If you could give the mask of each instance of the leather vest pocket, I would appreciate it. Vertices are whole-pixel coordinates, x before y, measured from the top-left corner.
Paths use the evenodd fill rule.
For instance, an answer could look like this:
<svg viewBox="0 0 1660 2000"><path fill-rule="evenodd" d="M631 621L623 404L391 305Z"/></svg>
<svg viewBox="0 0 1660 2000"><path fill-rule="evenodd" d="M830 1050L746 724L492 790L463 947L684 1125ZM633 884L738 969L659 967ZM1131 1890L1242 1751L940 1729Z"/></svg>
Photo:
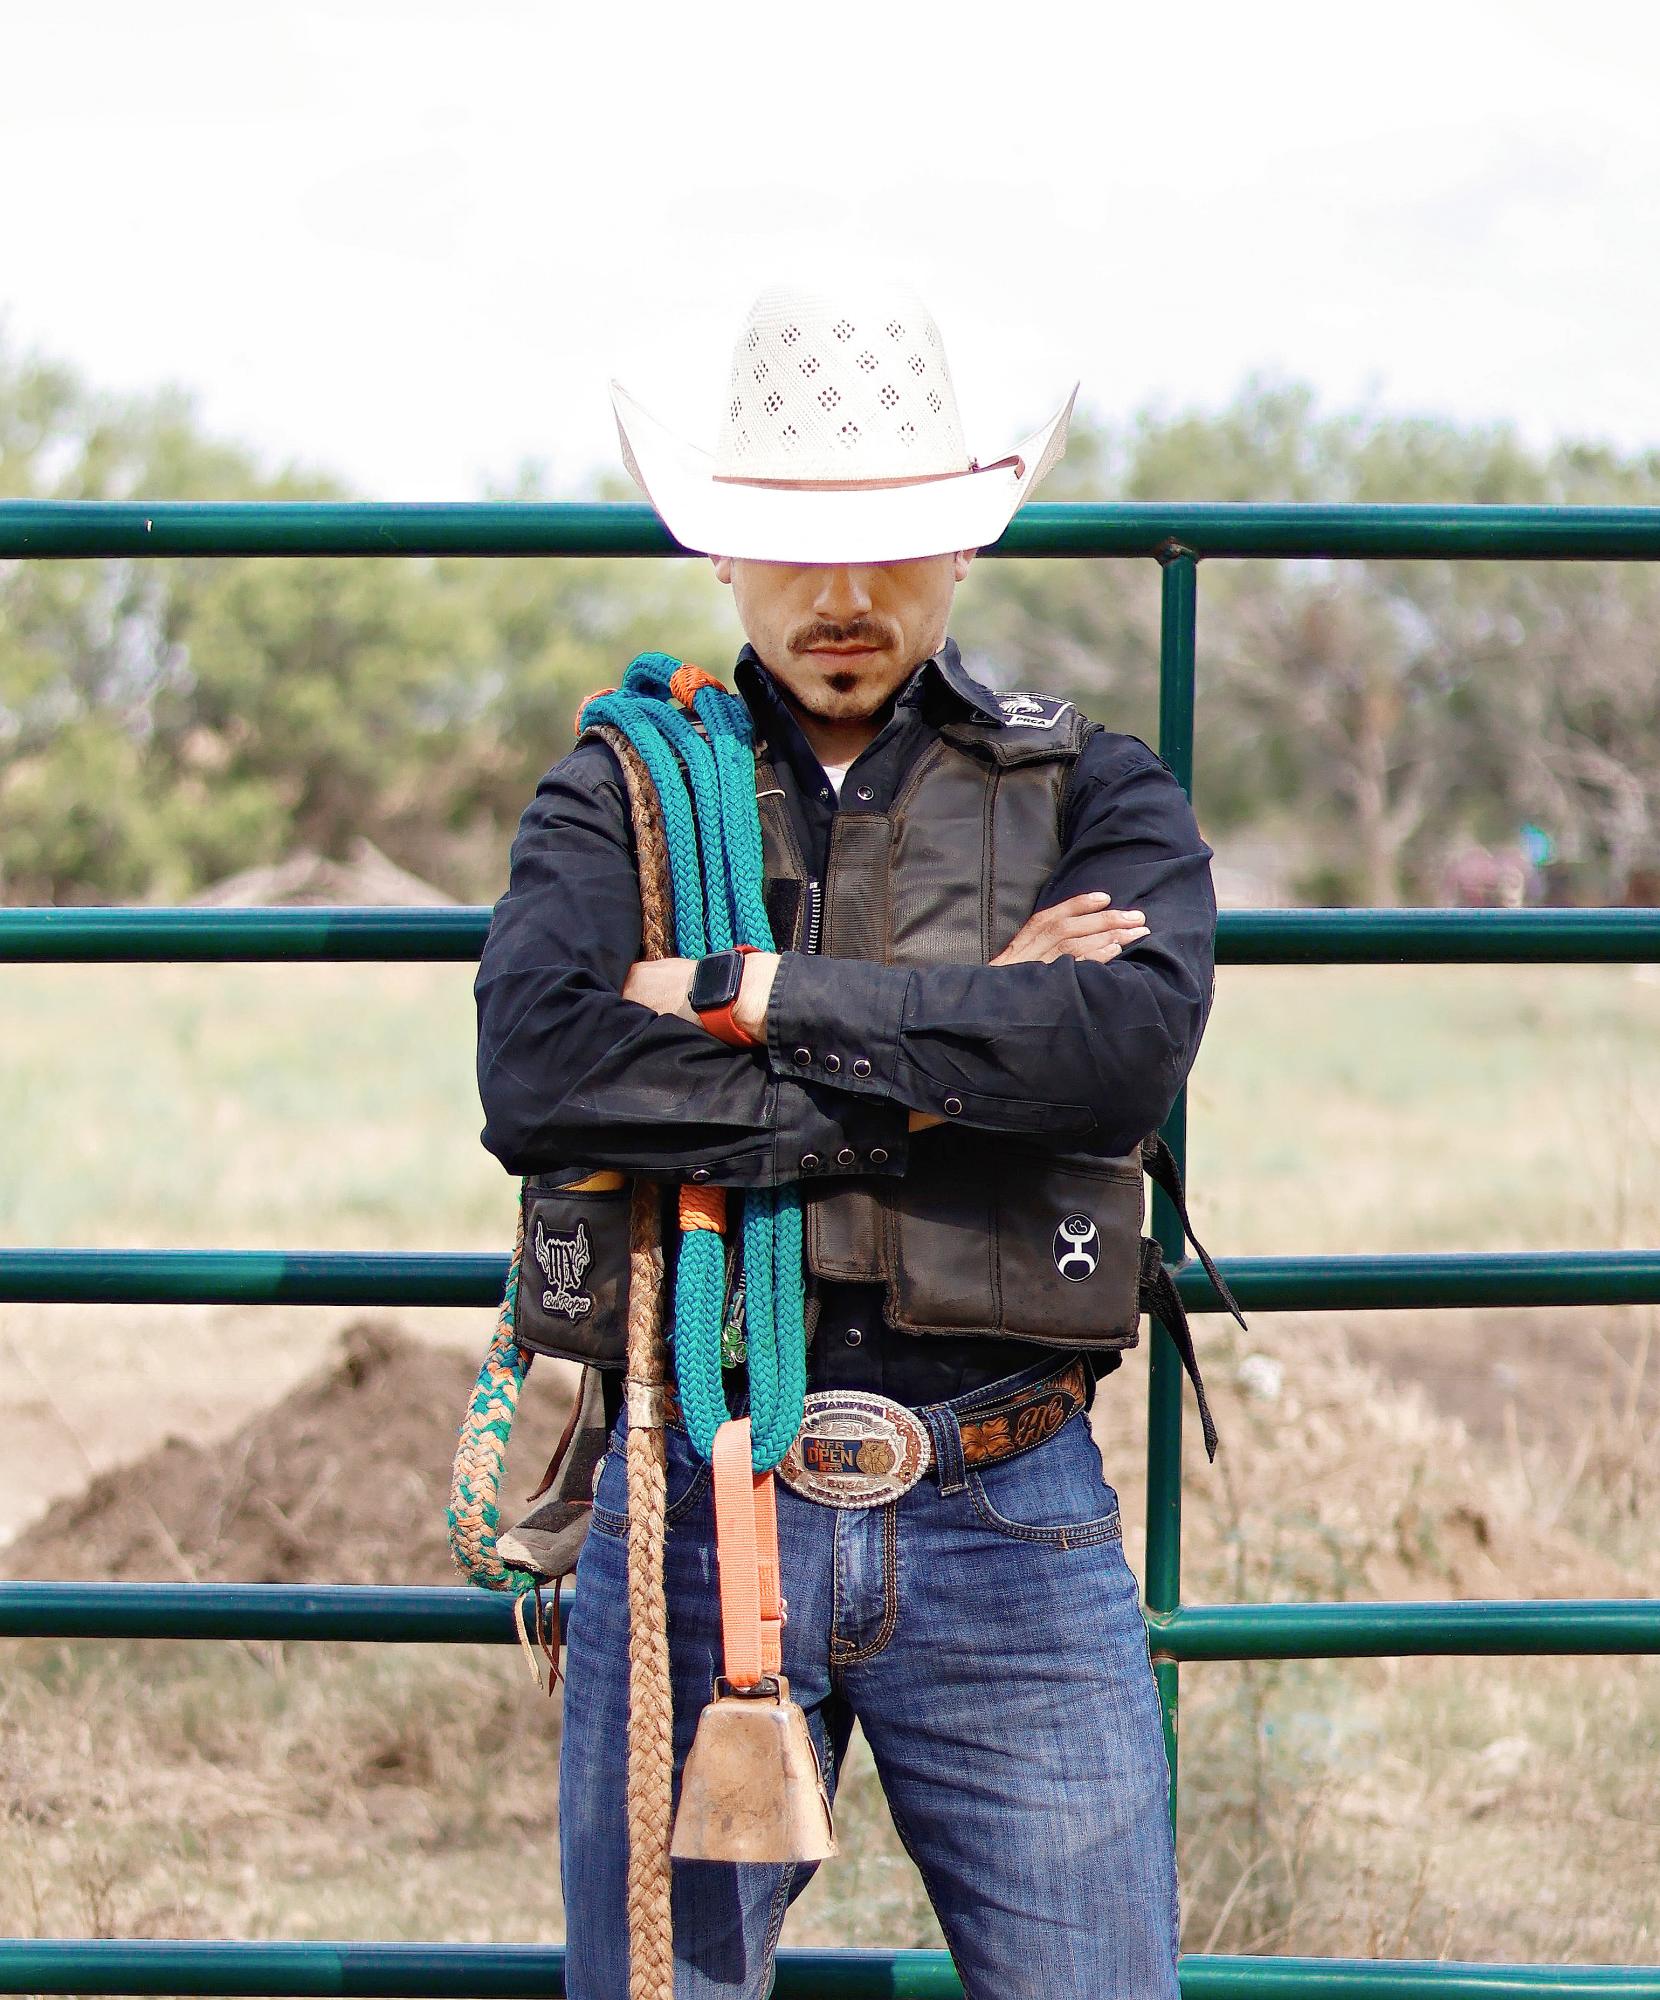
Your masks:
<svg viewBox="0 0 1660 2000"><path fill-rule="evenodd" d="M860 1178L834 1184L813 1186L804 1190L807 1258L811 1271L822 1279L847 1282L873 1282L884 1274L884 1209L878 1189Z"/></svg>
<svg viewBox="0 0 1660 2000"><path fill-rule="evenodd" d="M621 1367L625 1362L630 1190L626 1178L615 1188L581 1189L569 1185L586 1177L578 1172L529 1178L522 1193L524 1238L514 1315L514 1339L526 1352L555 1356L604 1367Z"/></svg>
<svg viewBox="0 0 1660 2000"><path fill-rule="evenodd" d="M915 1332L986 1333L1000 1332L995 1287L996 1253L994 1183L980 1145L962 1145L955 1133L940 1133L929 1145L913 1146L909 1171L889 1197L887 1257L889 1313L895 1324Z"/></svg>
<svg viewBox="0 0 1660 2000"><path fill-rule="evenodd" d="M1040 1151L1003 1137L994 1144L968 1143L954 1133L913 1149L910 1170L886 1197L888 1310L894 1324L912 1332L992 1335L1072 1348L1119 1348L1135 1344L1139 1331L1140 1239L1145 1197L1139 1154L1117 1157Z"/></svg>
<svg viewBox="0 0 1660 2000"><path fill-rule="evenodd" d="M1140 1243L1145 1194L1139 1155L1116 1158L1070 1153L1028 1153L1011 1145L999 1156L996 1242L1002 1330L1009 1334L1079 1346L1134 1344L1139 1328Z"/></svg>

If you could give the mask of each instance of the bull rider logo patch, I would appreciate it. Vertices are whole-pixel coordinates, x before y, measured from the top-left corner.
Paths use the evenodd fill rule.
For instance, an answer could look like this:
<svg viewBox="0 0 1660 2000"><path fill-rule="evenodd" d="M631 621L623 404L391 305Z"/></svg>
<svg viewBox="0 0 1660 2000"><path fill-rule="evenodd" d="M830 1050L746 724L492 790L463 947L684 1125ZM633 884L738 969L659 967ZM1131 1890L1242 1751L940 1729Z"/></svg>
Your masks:
<svg viewBox="0 0 1660 2000"><path fill-rule="evenodd" d="M996 704L1005 725L1041 729L1053 729L1074 706L1070 700L1022 692L1016 692L996 697Z"/></svg>
<svg viewBox="0 0 1660 2000"><path fill-rule="evenodd" d="M593 1300L580 1286L592 1259L586 1221L579 1221L572 1236L550 1235L544 1231L542 1220L537 1217L533 1245L535 1257L547 1280L541 1302L544 1311L557 1314L574 1322L591 1312Z"/></svg>
<svg viewBox="0 0 1660 2000"><path fill-rule="evenodd" d="M1083 1282L1092 1276L1098 1267L1100 1251L1098 1229L1089 1216L1074 1214L1064 1218L1056 1229L1052 1246L1055 1265L1060 1275L1072 1282Z"/></svg>

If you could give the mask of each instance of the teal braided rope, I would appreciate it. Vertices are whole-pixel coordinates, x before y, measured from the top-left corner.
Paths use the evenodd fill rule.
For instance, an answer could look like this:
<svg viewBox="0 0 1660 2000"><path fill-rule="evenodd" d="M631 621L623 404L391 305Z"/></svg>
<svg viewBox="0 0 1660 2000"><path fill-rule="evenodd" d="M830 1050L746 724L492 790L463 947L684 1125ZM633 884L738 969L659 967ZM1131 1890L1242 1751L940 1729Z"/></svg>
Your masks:
<svg viewBox="0 0 1660 2000"><path fill-rule="evenodd" d="M674 896L676 950L691 958L738 941L766 950L774 943L764 904L761 832L755 798L752 726L744 705L724 690L704 685L693 698L701 733L674 707L671 682L681 663L664 654L646 654L631 664L620 691L587 704L580 723L605 721L622 730L638 749L661 799ZM750 1190L743 1202L742 1242L754 1466L762 1472L778 1463L799 1429L805 1392L804 1276L799 1193L794 1187ZM710 1230L692 1230L681 1237L675 1301L675 1366L688 1433L704 1457L711 1455L716 1429L731 1415L722 1381L720 1344L725 1272L722 1240Z"/></svg>
<svg viewBox="0 0 1660 2000"><path fill-rule="evenodd" d="M666 708L653 718L666 741L679 757L690 786L700 852L702 860L703 913L708 952L730 950L735 942L724 837L724 804L714 754L702 735L676 709Z"/></svg>
<svg viewBox="0 0 1660 2000"><path fill-rule="evenodd" d="M602 720L622 729L641 754L664 806L664 827L673 893L676 950L690 958L732 945L730 913L724 888L718 898L709 895L710 856L717 882L725 879L720 793L710 748L667 698L667 678L652 672L650 663L664 656L646 656L627 670L622 690L588 703L578 721L581 728ZM715 1430L730 1416L721 1373L720 1340L725 1277L722 1239L710 1231L696 1231L682 1237L675 1278L675 1369L688 1433L706 1458L712 1453Z"/></svg>
<svg viewBox="0 0 1660 2000"><path fill-rule="evenodd" d="M623 691L589 700L579 715L579 729L605 721L621 731L638 751L652 779L661 807L670 868L677 950L684 956L703 956L706 949L704 925L702 867L693 804L679 760L657 729L662 704L630 698L626 676Z"/></svg>
<svg viewBox="0 0 1660 2000"><path fill-rule="evenodd" d="M721 1365L721 1336L726 1266L724 1237L712 1229L697 1228L681 1233L676 1270L675 1295L674 1360L684 1422L694 1447L705 1458L711 1457L717 1430L732 1414L727 1403ZM755 1349L748 1350L752 1382L755 1368Z"/></svg>
<svg viewBox="0 0 1660 2000"><path fill-rule="evenodd" d="M755 1470L768 1470L784 1457L801 1426L806 1392L806 1339L804 1317L804 1248L799 1189L793 1184L755 1191L765 1199L756 1221L757 1234L766 1229L771 1241L774 1306L772 1404L752 1421ZM746 1197L745 1214L747 1259L750 1204Z"/></svg>
<svg viewBox="0 0 1660 2000"><path fill-rule="evenodd" d="M721 815L727 855L727 875L733 902L737 941L764 950L774 949L774 939L764 900L763 845L755 788L753 727L746 707L723 689L707 686L699 690L693 705L707 732L718 774Z"/></svg>
<svg viewBox="0 0 1660 2000"><path fill-rule="evenodd" d="M805 1392L805 1343L799 1206L792 1190L781 1204L778 1189L756 1189L745 1194L742 1230L753 1459L757 1471L769 1469L784 1455L799 1428ZM704 683L694 695L694 708L704 727L720 777L719 819L714 824L700 795L699 829L707 862L719 846L742 941L769 950L774 942L764 903L761 830L755 796L753 733L747 709L725 690Z"/></svg>
<svg viewBox="0 0 1660 2000"><path fill-rule="evenodd" d="M716 871L725 876L719 847L720 797L709 746L668 700L668 677L651 669L664 655L640 657L625 673L620 690L588 702L577 721L581 729L608 721L633 743L659 795L674 903L674 946L683 958L701 958L710 946L710 928L725 936L715 950L730 949L732 934L724 901L710 909L706 841L698 839L698 805L716 835ZM720 1321L726 1286L726 1262L720 1238L710 1230L693 1230L682 1237L674 1278L674 1369L688 1435L706 1459L714 1450L714 1435L730 1415L720 1368Z"/></svg>
<svg viewBox="0 0 1660 2000"><path fill-rule="evenodd" d="M752 1339L755 1326L752 1301L764 1300L761 1379L751 1362L751 1400L756 1468L777 1464L799 1428L806 1387L802 1222L797 1186L752 1190L744 1200L746 1315ZM746 707L723 689L705 684L694 697L694 707L709 736L720 778L723 831L739 941L770 950L775 943L765 906L762 837L755 793L753 727ZM771 1272L770 1286L761 1279L762 1272Z"/></svg>

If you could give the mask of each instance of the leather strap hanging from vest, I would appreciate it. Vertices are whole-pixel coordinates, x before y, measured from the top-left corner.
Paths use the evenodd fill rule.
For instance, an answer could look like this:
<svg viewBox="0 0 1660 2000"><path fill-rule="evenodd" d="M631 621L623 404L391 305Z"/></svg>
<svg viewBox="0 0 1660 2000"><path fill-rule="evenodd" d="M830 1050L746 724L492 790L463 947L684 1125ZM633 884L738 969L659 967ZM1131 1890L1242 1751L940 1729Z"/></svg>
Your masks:
<svg viewBox="0 0 1660 2000"><path fill-rule="evenodd" d="M725 1679L734 1690L750 1689L781 1672L784 1606L781 1594L775 1483L773 1474L753 1472L750 1422L747 1417L725 1421L717 1431L711 1460Z"/></svg>
<svg viewBox="0 0 1660 2000"><path fill-rule="evenodd" d="M1187 1311L1157 1238L1143 1238L1140 1288L1142 1305L1165 1325L1194 1389L1208 1460L1214 1460L1219 1439L1202 1382ZM1190 1242L1218 1295L1242 1328L1249 1329L1235 1296L1191 1227L1180 1169L1167 1143L1155 1132L1142 1141L1142 1159L1147 1172L1176 1208L1186 1240Z"/></svg>

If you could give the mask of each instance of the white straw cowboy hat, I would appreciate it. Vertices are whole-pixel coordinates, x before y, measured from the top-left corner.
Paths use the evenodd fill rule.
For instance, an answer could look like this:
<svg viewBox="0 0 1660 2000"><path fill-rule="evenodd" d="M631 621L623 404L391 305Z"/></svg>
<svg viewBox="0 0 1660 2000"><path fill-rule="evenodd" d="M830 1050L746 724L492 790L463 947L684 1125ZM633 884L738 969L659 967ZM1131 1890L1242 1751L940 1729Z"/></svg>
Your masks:
<svg viewBox="0 0 1660 2000"><path fill-rule="evenodd" d="M777 285L757 298L737 343L716 452L712 455L678 439L613 381L611 391L626 466L681 545L706 553L799 563L895 561L991 544L1063 450L1076 386L1056 415L1011 451L986 464L967 452L944 348L933 317L913 294L895 290L849 294Z"/></svg>

